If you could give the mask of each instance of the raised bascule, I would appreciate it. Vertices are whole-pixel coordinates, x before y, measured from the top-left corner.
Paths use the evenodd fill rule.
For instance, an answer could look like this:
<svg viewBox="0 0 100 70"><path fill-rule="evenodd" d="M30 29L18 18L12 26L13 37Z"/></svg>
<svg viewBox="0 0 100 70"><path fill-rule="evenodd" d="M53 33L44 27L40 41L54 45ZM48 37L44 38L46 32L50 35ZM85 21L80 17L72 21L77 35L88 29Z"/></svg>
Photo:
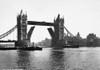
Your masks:
<svg viewBox="0 0 100 70"><path fill-rule="evenodd" d="M64 18L60 18L60 17L59 13L58 16L55 20L54 18L54 22L46 22L32 21L28 21L27 18L27 14L24 14L22 10L21 10L20 14L17 15L17 25L5 33L1 35L0 34L0 39L1 39L9 35L10 34L17 28L17 41L15 41L15 46L24 47L28 47L32 46L30 39L31 40L32 31L33 32L36 25L41 26L51 26L55 29L49 28L46 29L49 31L49 32L51 36L51 46L54 47L59 47L57 46L62 47L60 46L65 45L64 36L64 27L65 29L64 24ZM28 25L32 25L32 26L29 31L28 33L27 31L27 27ZM72 35L67 29L66 27L67 34L68 32L71 36Z"/></svg>

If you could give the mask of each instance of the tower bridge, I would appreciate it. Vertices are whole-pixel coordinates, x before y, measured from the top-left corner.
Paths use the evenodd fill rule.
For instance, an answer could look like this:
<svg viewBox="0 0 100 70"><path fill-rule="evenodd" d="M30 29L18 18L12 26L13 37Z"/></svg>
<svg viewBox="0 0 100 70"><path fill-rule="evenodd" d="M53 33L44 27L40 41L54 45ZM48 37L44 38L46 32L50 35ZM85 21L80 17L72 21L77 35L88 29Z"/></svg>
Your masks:
<svg viewBox="0 0 100 70"><path fill-rule="evenodd" d="M17 41L13 41L15 42L15 46L26 47L31 46L31 41L30 41L32 33L33 32L36 25L43 26L51 26L55 29L54 30L51 28L47 28L48 32L50 33L51 39L51 46L55 46L64 45L65 44L64 41L64 28L65 28L68 34L72 36L74 36L74 35L70 33L66 27L64 27L64 18L60 18L60 17L59 13L58 16L55 20L54 18L54 22L46 22L32 21L28 21L27 18L27 14L24 14L22 10L21 11L19 15L17 15L17 25L15 26L11 29L5 33L1 35L0 34L0 39L1 39L9 35L10 34L17 28ZM27 31L27 27L28 25L32 25L32 26L29 31L28 33ZM5 42L7 42L6 40Z"/></svg>

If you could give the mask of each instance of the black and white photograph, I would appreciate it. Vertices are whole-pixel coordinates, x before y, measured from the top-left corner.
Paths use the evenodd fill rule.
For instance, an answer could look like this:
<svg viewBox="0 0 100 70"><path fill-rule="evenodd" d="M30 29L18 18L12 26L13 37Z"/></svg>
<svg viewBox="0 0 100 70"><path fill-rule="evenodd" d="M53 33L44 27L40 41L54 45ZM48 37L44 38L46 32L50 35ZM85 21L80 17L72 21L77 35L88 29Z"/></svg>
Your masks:
<svg viewBox="0 0 100 70"><path fill-rule="evenodd" d="M0 70L100 70L100 0L0 0Z"/></svg>

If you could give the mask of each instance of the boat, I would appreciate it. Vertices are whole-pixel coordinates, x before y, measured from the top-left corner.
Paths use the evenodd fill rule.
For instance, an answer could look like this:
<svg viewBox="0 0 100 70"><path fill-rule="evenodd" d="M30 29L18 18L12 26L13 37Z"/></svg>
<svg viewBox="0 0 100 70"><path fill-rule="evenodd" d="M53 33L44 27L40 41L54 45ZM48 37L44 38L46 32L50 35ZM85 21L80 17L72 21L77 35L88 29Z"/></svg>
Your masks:
<svg viewBox="0 0 100 70"><path fill-rule="evenodd" d="M18 50L25 50L29 51L36 50L42 50L42 48L37 46L35 47L28 47L22 48L18 48Z"/></svg>
<svg viewBox="0 0 100 70"><path fill-rule="evenodd" d="M70 48L79 48L79 45L67 45L63 47Z"/></svg>
<svg viewBox="0 0 100 70"><path fill-rule="evenodd" d="M52 48L54 49L59 49L70 48L79 48L79 45L65 45L61 46L56 46Z"/></svg>
<svg viewBox="0 0 100 70"><path fill-rule="evenodd" d="M21 50L25 50L29 51L38 50L42 50L42 48L38 46L34 46L34 42L33 41L32 46L28 47L24 47L20 48L20 47L16 49Z"/></svg>
<svg viewBox="0 0 100 70"><path fill-rule="evenodd" d="M37 46L35 47L21 47L23 48L17 47L4 47L0 48L0 50L26 50L30 51L35 50L42 50L42 48Z"/></svg>

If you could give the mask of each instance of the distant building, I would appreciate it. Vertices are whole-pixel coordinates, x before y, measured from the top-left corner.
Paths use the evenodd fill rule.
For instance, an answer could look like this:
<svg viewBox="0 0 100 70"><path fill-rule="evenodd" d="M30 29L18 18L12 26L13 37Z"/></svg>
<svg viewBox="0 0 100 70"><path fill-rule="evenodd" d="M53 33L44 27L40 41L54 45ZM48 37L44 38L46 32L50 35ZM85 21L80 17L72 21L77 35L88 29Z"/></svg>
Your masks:
<svg viewBox="0 0 100 70"><path fill-rule="evenodd" d="M92 33L88 35L86 39L86 46L91 46L89 47L94 46L95 47L96 46L100 46L100 38L96 37L96 35Z"/></svg>
<svg viewBox="0 0 100 70"><path fill-rule="evenodd" d="M50 47L51 45L51 39L45 38L45 40L43 40L40 42L36 43L36 45L46 47Z"/></svg>
<svg viewBox="0 0 100 70"><path fill-rule="evenodd" d="M67 35L66 37L65 35L65 39L64 37L65 41L67 41L68 46L69 45L76 46L76 45L83 46L85 45L85 40L83 39L82 38L80 35L79 31L76 36L72 37Z"/></svg>

